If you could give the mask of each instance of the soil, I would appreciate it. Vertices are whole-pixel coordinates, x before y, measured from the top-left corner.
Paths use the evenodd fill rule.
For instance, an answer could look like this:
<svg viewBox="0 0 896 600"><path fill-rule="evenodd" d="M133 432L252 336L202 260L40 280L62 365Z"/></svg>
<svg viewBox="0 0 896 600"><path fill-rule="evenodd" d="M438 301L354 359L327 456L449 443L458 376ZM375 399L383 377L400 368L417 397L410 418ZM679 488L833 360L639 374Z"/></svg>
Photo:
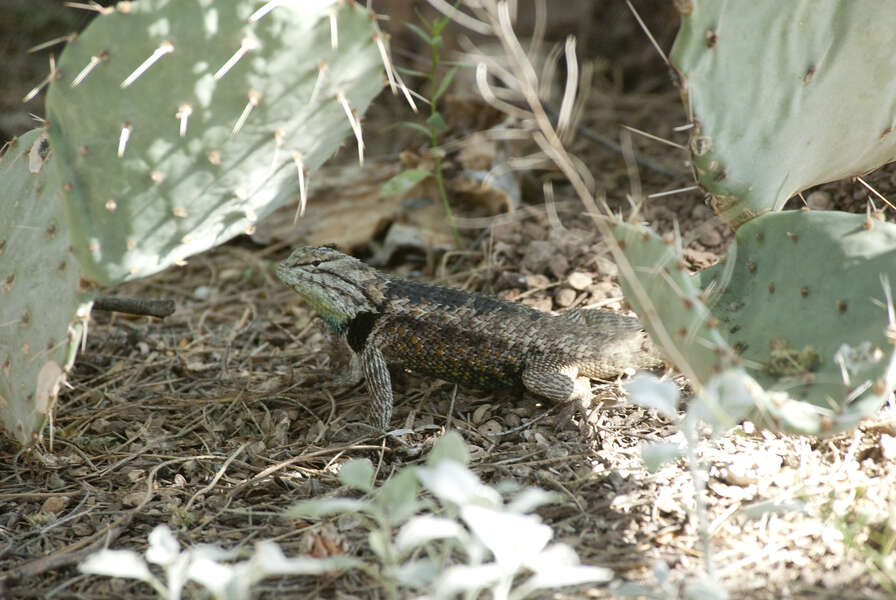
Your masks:
<svg viewBox="0 0 896 600"><path fill-rule="evenodd" d="M559 492L565 500L538 511L558 539L572 545L583 563L613 568L616 586L629 581L653 587L658 597L676 597L700 578L706 557L698 535L692 474L683 459L648 473L640 449L653 442L681 442L682 434L658 413L627 403L618 381L601 384L592 410L567 422L559 409L532 398L459 389L435 380L395 372L396 408L392 424L412 432L383 440L356 423L366 412L367 390L340 384L333 374L345 366L345 355L318 318L272 275L272 264L287 255L295 239L276 239L263 244L244 236L189 260L190 264L103 292L130 297L174 299L178 310L164 320L94 312L85 351L80 354L55 411L55 433L26 451L7 439L0 443L0 596L14 598L155 598L149 586L129 580L80 575L75 564L96 547L145 549L150 530L168 522L183 546L211 543L230 548L274 538L287 555L341 553L371 560L365 529L336 520L327 526L284 518L282 512L300 499L346 493L335 475L346 459L367 457L377 466L380 482L405 465L418 464L448 426L459 431L471 449L473 470L487 483L511 480ZM884 598L896 594L896 568L893 564L896 494L896 410L890 405L853 432L826 439L770 433L745 423L718 437L702 436L697 449L706 481L705 499L716 578L737 598ZM625 309L607 248L557 172L521 175L524 204L510 221L479 231L465 231L465 251L443 256L412 249L393 254L386 267L405 276L432 279L525 302L547 311L588 305ZM618 141L620 122L683 143L687 135L673 130L686 121L676 90L657 56L592 44L598 67L581 125L570 149L587 164L613 209L629 214L633 180L647 193L691 186L685 152L633 135L634 150L653 166L639 165L636 181L621 154L594 140L593 132ZM642 214L659 232L682 231L689 268L696 270L719 260L733 234L706 206L702 192L693 191L647 201ZM381 597L384 592L362 574L272 579L257 585L257 597ZM16 103L42 75L31 66L5 61L2 132L9 137L30 126ZM21 58L23 48L70 29L72 16L51 22L35 17L56 4L36 1L31 15L40 25L4 38L3 56ZM825 207L865 212L868 193L854 181L824 185L803 195ZM385 131L408 111L385 93L365 118L368 131ZM866 179L884 195L896 195L896 168L883 168ZM557 592L558 598L612 598L612 585ZM403 137L380 139L376 154L389 161L409 147ZM540 193L543 178L553 178L557 202L546 207ZM476 131L457 114L451 136L463 137ZM633 29L623 12L607 20L607 28ZM349 151L335 159L350 165ZM669 31L666 16L656 30Z"/></svg>

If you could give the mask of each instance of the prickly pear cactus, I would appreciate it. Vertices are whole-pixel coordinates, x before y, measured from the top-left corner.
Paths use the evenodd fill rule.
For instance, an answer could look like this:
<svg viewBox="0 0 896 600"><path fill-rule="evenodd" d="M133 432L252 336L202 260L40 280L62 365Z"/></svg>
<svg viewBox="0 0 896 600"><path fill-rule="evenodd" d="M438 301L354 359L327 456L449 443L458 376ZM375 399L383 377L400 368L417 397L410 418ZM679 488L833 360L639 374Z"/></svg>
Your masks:
<svg viewBox="0 0 896 600"><path fill-rule="evenodd" d="M79 271L77 262L70 252L59 190L47 173L53 158L43 130L32 130L12 143L0 160L0 178L4 191L0 204L0 305L0 412L5 428L24 445L30 444L52 408L66 373L72 365L90 307L85 295L78 292Z"/></svg>
<svg viewBox="0 0 896 600"><path fill-rule="evenodd" d="M859 215L830 211L789 211L761 216L738 229L736 244L728 254L736 259L727 278L717 266L699 273L702 286L717 285L721 291L712 307L729 342L750 367L749 372L770 394L785 394L791 399L818 407L820 430L846 430L879 408L896 385L896 318L892 302L886 295L896 282L896 225Z"/></svg>
<svg viewBox="0 0 896 600"><path fill-rule="evenodd" d="M740 2L696 0L678 5L686 7L670 58L681 78L683 100L696 127L691 132L689 147L697 181L712 197L715 211L736 226L760 214L780 209L789 197L810 186L865 173L896 158L896 117L891 106L896 93L896 12L868 2L819 2L811 0Z"/></svg>
<svg viewBox="0 0 896 600"><path fill-rule="evenodd" d="M372 16L358 3L329 0L278 2L183 0L140 0L102 13L62 54L47 99L49 131L71 227L72 244L88 278L106 284L149 275L254 227L255 222L278 206L304 195L305 173L318 167L353 131L362 150L359 116L382 87L381 37Z"/></svg>
<svg viewBox="0 0 896 600"><path fill-rule="evenodd" d="M672 330L682 320L681 313L696 314L707 307L696 308L695 290L702 288L711 308L712 318L692 318L693 322L713 323L711 330L696 335L692 344L680 343L676 346L705 384L726 361L720 360L733 349L738 355L737 361L756 384L747 387L757 406L753 418L771 427L807 433L828 433L851 428L862 418L876 411L896 387L896 319L888 292L891 284L896 283L896 225L846 213L789 211L761 216L740 227L726 262L707 269L688 282L669 267L675 260L665 259L667 269L656 268L643 247L654 248L663 243L649 231L629 225L617 225L618 237L625 240L624 250L649 295L660 321ZM627 298L633 298L629 282L622 282ZM639 314L645 309L629 299Z"/></svg>
<svg viewBox="0 0 896 600"><path fill-rule="evenodd" d="M621 275L620 280L626 300L638 314L654 340L665 348L664 337L687 359L698 379L705 381L727 368L737 364L737 358L719 331L719 323L702 301L701 291L692 279L672 241L662 239L645 226L624 224L614 226L615 237L627 258L645 295L641 295L627 278Z"/></svg>

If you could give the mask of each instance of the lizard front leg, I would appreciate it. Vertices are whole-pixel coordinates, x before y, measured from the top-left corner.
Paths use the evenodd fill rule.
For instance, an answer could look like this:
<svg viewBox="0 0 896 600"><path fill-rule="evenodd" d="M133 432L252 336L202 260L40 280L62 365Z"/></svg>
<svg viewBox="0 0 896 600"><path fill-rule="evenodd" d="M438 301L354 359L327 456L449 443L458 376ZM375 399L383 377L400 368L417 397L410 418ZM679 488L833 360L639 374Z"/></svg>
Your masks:
<svg viewBox="0 0 896 600"><path fill-rule="evenodd" d="M391 418L393 403L393 397L391 379L385 358L380 350L372 343L366 343L360 354L360 363L367 385L368 392L371 400L370 411L372 423L382 431L387 431Z"/></svg>

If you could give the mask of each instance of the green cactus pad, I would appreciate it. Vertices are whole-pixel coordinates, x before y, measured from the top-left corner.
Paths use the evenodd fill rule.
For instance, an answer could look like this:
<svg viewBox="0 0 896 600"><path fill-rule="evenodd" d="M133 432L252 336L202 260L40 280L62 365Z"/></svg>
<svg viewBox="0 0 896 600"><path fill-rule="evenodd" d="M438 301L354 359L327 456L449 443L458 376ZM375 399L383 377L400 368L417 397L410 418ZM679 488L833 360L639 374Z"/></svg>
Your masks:
<svg viewBox="0 0 896 600"><path fill-rule="evenodd" d="M701 291L695 284L675 248L644 226L621 223L613 226L614 235L624 252L646 297L638 294L632 283L620 269L620 282L627 301L638 314L652 337L666 349L670 359L674 359L657 328L662 326L676 351L686 358L696 376L703 381L737 364L737 358L718 330L718 322L702 302Z"/></svg>
<svg viewBox="0 0 896 600"><path fill-rule="evenodd" d="M77 262L70 252L59 189L47 173L54 158L43 130L31 130L12 143L0 160L0 180L4 188L0 211L0 278L0 416L6 429L24 446L31 443L51 410L66 373L72 365L89 309L85 295L78 292L79 271Z"/></svg>
<svg viewBox="0 0 896 600"><path fill-rule="evenodd" d="M788 198L812 185L863 174L896 158L896 114L891 103L896 93L896 12L871 2L819 2L810 0L745 2L691 1L669 57L681 76L683 100L696 126L691 132L690 153L698 182L712 197L715 211L736 226L760 214L781 209Z"/></svg>
<svg viewBox="0 0 896 600"><path fill-rule="evenodd" d="M728 258L734 262L729 277L721 264L701 272L698 279L704 287L712 283L722 289L710 308L722 323L722 331L740 355L751 376L769 392L765 412L788 428L787 416L779 414L789 399L815 408L817 431L836 431L852 428L861 418L877 411L896 385L896 356L894 348L896 324L890 323L885 285L896 287L896 226L860 215L829 211L787 211L759 217L740 227Z"/></svg>
<svg viewBox="0 0 896 600"><path fill-rule="evenodd" d="M76 40L68 44L58 61L59 77L51 83L47 100L49 132L71 225L72 244L87 278L105 284L146 276L252 228L257 220L300 195L297 156L306 171L313 171L333 153L352 129L346 112L361 114L383 85L382 63L376 41L380 37L375 20L359 3L328 0L264 3L243 1L213 2L198 0L142 0L96 18Z"/></svg>
<svg viewBox="0 0 896 600"><path fill-rule="evenodd" d="M647 228L625 224L615 225L616 237L650 303L641 302L624 269L620 269L620 280L628 301L639 314L655 341L664 342L656 331L657 322L668 332L676 350L703 385L714 406L743 405L744 393L755 405L751 418L767 427L813 434L848 430L880 407L896 387L896 325L890 321L885 285L896 283L896 226L859 215L835 212L787 211L761 216L740 227L726 261L688 277L679 254ZM717 376L724 368L729 375L726 385L717 385ZM731 390L731 380L743 383Z"/></svg>

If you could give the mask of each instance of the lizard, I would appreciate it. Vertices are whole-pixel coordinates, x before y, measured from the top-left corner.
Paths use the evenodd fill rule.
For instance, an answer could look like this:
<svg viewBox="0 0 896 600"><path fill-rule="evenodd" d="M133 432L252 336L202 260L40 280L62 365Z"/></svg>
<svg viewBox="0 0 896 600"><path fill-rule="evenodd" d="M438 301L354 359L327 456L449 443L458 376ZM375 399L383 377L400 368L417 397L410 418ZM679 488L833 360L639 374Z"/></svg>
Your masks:
<svg viewBox="0 0 896 600"><path fill-rule="evenodd" d="M371 424L383 431L388 430L393 404L393 392L388 365L393 364L415 372L478 389L522 388L555 402L583 401L592 398L589 378L612 379L628 369L660 367L664 361L637 319L603 309L577 309L556 316L531 307L456 288L409 280L378 271L360 260L328 247L299 247L275 268L279 279L299 294L348 345L365 378L370 400Z"/></svg>

